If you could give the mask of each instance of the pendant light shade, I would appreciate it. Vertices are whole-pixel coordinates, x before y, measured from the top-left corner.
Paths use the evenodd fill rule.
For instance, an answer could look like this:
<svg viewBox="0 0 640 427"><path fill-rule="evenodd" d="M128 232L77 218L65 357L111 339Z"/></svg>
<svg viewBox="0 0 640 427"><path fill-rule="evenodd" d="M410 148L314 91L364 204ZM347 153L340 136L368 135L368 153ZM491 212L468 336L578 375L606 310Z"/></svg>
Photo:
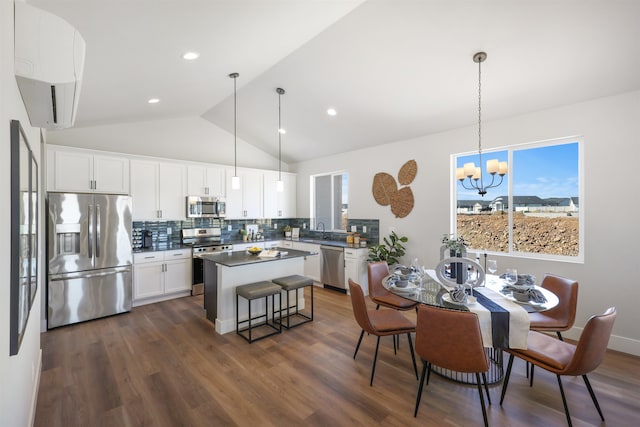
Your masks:
<svg viewBox="0 0 640 427"><path fill-rule="evenodd" d="M233 79L234 85L234 174L232 178L231 185L232 189L236 190L240 189L240 181L239 177L237 173L237 95L236 80L238 76L239 78L239 73L232 73L228 76Z"/></svg>
<svg viewBox="0 0 640 427"><path fill-rule="evenodd" d="M278 154L279 170L278 179L276 182L276 192L284 192L284 184L282 180L281 170L281 166L282 140L282 136L285 132L281 124L281 95L285 94L285 90L281 88L277 88L276 90L278 94Z"/></svg>

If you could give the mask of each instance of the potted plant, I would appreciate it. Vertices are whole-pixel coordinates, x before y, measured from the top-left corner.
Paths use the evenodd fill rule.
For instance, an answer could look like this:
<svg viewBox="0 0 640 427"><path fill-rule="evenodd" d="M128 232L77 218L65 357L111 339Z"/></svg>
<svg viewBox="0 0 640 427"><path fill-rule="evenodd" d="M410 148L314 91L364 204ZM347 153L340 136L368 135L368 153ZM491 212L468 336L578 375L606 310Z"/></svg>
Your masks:
<svg viewBox="0 0 640 427"><path fill-rule="evenodd" d="M283 227L283 230L286 238L291 238L292 227L289 225L287 225Z"/></svg>
<svg viewBox="0 0 640 427"><path fill-rule="evenodd" d="M386 261L389 266L399 263L399 259L406 254L406 247L402 244L407 242L408 238L405 236L400 237L394 231L387 237L383 237L383 243L375 245L369 247L368 261Z"/></svg>

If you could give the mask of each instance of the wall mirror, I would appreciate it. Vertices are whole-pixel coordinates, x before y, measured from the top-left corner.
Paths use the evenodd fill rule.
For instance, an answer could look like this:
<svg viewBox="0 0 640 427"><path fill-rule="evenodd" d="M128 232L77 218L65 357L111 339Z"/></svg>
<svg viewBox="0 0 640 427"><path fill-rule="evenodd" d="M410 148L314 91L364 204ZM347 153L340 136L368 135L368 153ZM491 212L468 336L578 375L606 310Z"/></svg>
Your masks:
<svg viewBox="0 0 640 427"><path fill-rule="evenodd" d="M11 142L11 247L10 290L10 356L18 353L37 290L38 262L38 169L37 162L19 121L13 119L10 126Z"/></svg>

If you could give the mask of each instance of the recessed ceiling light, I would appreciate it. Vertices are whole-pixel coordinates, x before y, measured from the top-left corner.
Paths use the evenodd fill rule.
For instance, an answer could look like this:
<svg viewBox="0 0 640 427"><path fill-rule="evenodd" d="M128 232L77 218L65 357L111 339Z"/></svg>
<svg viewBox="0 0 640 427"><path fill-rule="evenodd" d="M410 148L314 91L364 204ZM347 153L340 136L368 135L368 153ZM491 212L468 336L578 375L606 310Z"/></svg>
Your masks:
<svg viewBox="0 0 640 427"><path fill-rule="evenodd" d="M193 60L197 59L200 55L199 53L195 52L187 52L183 55L183 59L188 60Z"/></svg>
<svg viewBox="0 0 640 427"><path fill-rule="evenodd" d="M149 104L153 104L161 102L160 101L160 99L156 98L152 98L147 101Z"/></svg>
<svg viewBox="0 0 640 427"><path fill-rule="evenodd" d="M337 112L334 108L330 108L327 110L327 114L331 116L335 116L337 113Z"/></svg>

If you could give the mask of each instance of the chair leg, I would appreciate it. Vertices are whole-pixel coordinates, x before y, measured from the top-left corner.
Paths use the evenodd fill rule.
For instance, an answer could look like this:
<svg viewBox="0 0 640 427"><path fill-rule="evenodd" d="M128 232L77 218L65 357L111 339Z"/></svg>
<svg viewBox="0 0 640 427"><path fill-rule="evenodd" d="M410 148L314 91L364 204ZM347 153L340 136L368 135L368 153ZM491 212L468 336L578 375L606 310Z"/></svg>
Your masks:
<svg viewBox="0 0 640 427"><path fill-rule="evenodd" d="M425 376L427 369L428 364L427 362L423 360L423 365L419 382L418 390L417 394L415 407L414 412L414 417L417 417L417 415L421 398L424 382Z"/></svg>
<svg viewBox="0 0 640 427"><path fill-rule="evenodd" d="M598 402L594 392L591 386L586 374L581 376L583 377L583 378L591 397L594 404L603 422L605 421L604 417Z"/></svg>
<svg viewBox="0 0 640 427"><path fill-rule="evenodd" d="M476 372L476 380L482 409L484 424L485 427L488 427L488 422L485 404L484 401L484 395L481 382L480 374ZM483 377L485 376L483 373Z"/></svg>
<svg viewBox="0 0 640 427"><path fill-rule="evenodd" d="M491 400L489 392L487 383L486 374L484 373L482 373L482 378L487 397L487 401L490 406L491 404Z"/></svg>
<svg viewBox="0 0 640 427"><path fill-rule="evenodd" d="M511 354L508 363L507 370L505 376L503 380L503 384L501 394L500 405L502 405L506 392L511 371L514 358L514 354Z"/></svg>
<svg viewBox="0 0 640 427"><path fill-rule="evenodd" d="M353 359L355 359L360 346L361 342L363 338L364 332L364 328L361 332L359 339L356 346L355 353L354 351Z"/></svg>
<svg viewBox="0 0 640 427"><path fill-rule="evenodd" d="M530 383L530 387L532 387L534 378L534 369L535 365L533 364L531 364L530 374L529 375Z"/></svg>
<svg viewBox="0 0 640 427"><path fill-rule="evenodd" d="M375 370L377 360L377 356L379 347L380 340L380 336L378 336L377 339L376 345L373 362L371 376L370 382L370 386L372 386Z"/></svg>
<svg viewBox="0 0 640 427"><path fill-rule="evenodd" d="M432 368L430 361L428 364L428 370L426 383L429 384L430 377L431 371L431 366Z"/></svg>
<svg viewBox="0 0 640 427"><path fill-rule="evenodd" d="M394 354L395 356L397 353L397 348L398 348L397 344L399 341L398 335L393 335L392 338L393 338L393 342Z"/></svg>
<svg viewBox="0 0 640 427"><path fill-rule="evenodd" d="M563 341L563 338L560 331L556 331L557 333L558 339L561 341Z"/></svg>
<svg viewBox="0 0 640 427"><path fill-rule="evenodd" d="M410 333L407 333L407 335L409 343L410 351L412 359L414 370L414 371L416 375L416 379L418 379L418 374L415 356L413 346L411 337Z"/></svg>
<svg viewBox="0 0 640 427"><path fill-rule="evenodd" d="M556 375L557 377L558 382L560 390L564 408L568 424L569 427L572 427L572 424L570 415L567 403L566 398L562 384L561 377L560 375Z"/></svg>

